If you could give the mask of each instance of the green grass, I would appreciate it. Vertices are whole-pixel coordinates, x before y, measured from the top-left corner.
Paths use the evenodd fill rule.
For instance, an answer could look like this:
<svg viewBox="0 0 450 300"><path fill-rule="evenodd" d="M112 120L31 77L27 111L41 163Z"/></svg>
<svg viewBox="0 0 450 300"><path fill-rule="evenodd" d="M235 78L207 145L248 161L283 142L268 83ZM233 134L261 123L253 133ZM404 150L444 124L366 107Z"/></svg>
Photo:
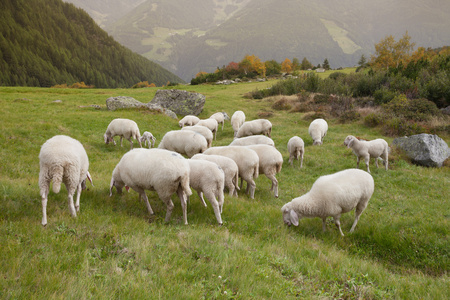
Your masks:
<svg viewBox="0 0 450 300"><path fill-rule="evenodd" d="M88 298L227 299L296 299L300 298L387 299L445 299L450 293L449 268L450 173L448 165L439 169L418 167L410 164L397 153L391 156L389 172L370 164L375 183L375 192L352 235L348 233L353 221L353 212L343 215L340 222L346 237L341 237L330 220L327 232L322 233L320 219L304 219L298 227L286 227L283 223L280 209L283 204L307 192L319 176L356 166L356 157L342 144L346 135L351 134L371 139L381 137L380 132L357 123L344 125L329 119L329 131L322 146L314 148L307 131L310 122L303 119L303 114L272 110L270 100L253 100L242 98L245 93L270 86L273 81L225 86L204 85L178 87L204 94L207 100L200 118L206 118L216 111L225 111L230 115L239 108L245 112L248 120L258 118L260 113L274 113L269 119L273 124L272 136L285 161L281 172L278 176L280 198L274 198L270 192L270 182L264 175L257 178L255 200L241 193L237 199L226 195L223 214L224 227L217 225L211 206L204 208L195 192L188 207L188 226L183 226L180 202L173 196L175 207L170 223L164 224L165 207L154 192L147 192L155 214L149 217L145 205L134 191L109 198L109 183L113 168L129 149L128 141L122 146L104 145L102 135L112 118L122 117L136 120L142 132L148 130L160 141L165 132L179 128L176 120L142 110L106 111L105 100L112 96L131 96L142 102L150 102L158 88L135 89L87 90L0 87L1 131L0 164L0 299ZM40 146L55 134L66 134L78 139L85 147L90 159L90 172L95 184L82 193L80 213L77 218L71 218L67 204L67 193L64 186L59 194L49 193L47 227L40 226L42 215L38 184ZM304 138L306 149L303 169L288 166L287 140L294 135ZM232 141L232 130L229 121L212 145L226 145ZM103 109L82 106L100 105ZM448 135L442 137L448 144L450 139ZM384 137L390 144L393 138Z"/></svg>

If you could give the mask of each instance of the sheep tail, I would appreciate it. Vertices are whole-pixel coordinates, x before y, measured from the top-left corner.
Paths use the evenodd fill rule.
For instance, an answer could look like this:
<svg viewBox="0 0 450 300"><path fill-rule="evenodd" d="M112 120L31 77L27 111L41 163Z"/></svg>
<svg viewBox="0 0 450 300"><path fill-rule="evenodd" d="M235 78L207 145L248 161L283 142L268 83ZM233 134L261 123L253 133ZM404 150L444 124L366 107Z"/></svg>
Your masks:
<svg viewBox="0 0 450 300"><path fill-rule="evenodd" d="M277 163L276 166L276 173L279 173L280 172L282 167L282 163Z"/></svg>
<svg viewBox="0 0 450 300"><path fill-rule="evenodd" d="M53 169L53 174L52 178L53 184L53 192L55 193L59 193L61 186L61 185L63 178L64 170L63 166L55 166Z"/></svg>
<svg viewBox="0 0 450 300"><path fill-rule="evenodd" d="M186 195L187 196L193 195L189 184L189 177L187 176L182 176L184 177L180 177L180 184L182 188L182 189Z"/></svg>
<svg viewBox="0 0 450 300"><path fill-rule="evenodd" d="M237 171L236 174L235 178L234 183L236 190L240 190L239 183L239 174Z"/></svg>
<svg viewBox="0 0 450 300"><path fill-rule="evenodd" d="M254 170L253 178L258 178L259 174L259 166L256 166Z"/></svg>

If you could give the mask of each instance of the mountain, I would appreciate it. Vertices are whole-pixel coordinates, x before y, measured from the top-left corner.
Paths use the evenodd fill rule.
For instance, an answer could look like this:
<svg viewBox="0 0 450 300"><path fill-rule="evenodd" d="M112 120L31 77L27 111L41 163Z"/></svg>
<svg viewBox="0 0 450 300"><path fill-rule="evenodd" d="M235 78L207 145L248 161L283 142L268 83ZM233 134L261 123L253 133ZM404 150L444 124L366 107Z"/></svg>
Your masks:
<svg viewBox="0 0 450 300"><path fill-rule="evenodd" d="M427 1L417 0L225 0L145 0L140 3L136 1L115 21L104 27L117 41L148 58L155 61L184 79L189 80L199 71L211 72L233 61L239 61L247 54L254 54L264 61L274 59L280 62L287 58L306 58L316 65L323 62L326 57L332 68L355 65L363 53L368 58L374 51L374 45L390 34L399 40L407 31L416 46L431 47L438 47L450 44L450 36L447 28L450 28L450 1L432 0ZM81 0L66 0L78 5ZM106 12L98 8L97 14ZM91 0L90 3L96 3L101 0Z"/></svg>
<svg viewBox="0 0 450 300"><path fill-rule="evenodd" d="M72 84L76 82L85 82L85 84L103 88L129 87L141 81L147 81L161 86L169 82L182 82L182 79L155 63L121 45L99 27L87 13L71 4L56 0L1 0L0 8L0 85L12 86L17 85L49 87L58 84Z"/></svg>

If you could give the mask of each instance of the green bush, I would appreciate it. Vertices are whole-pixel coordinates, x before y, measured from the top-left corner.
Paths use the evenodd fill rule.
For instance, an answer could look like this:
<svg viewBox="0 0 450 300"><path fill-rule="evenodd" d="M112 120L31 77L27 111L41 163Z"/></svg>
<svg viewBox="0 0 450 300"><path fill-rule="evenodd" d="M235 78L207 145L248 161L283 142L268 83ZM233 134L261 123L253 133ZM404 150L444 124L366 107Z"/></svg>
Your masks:
<svg viewBox="0 0 450 300"><path fill-rule="evenodd" d="M422 77L421 79L423 82L420 88L420 95L423 97L432 101L440 108L450 105L450 72L448 71L442 70L437 72L435 76L429 76L429 74L424 75L422 72Z"/></svg>
<svg viewBox="0 0 450 300"><path fill-rule="evenodd" d="M390 114L394 116L406 119L406 120L423 121L430 119L433 116L439 114L439 110L436 105L436 104L426 99L407 99L405 95L399 95L391 101L387 103L382 106L383 110L386 114Z"/></svg>
<svg viewBox="0 0 450 300"><path fill-rule="evenodd" d="M345 112L340 116L339 117L339 122L341 123L354 122L360 119L361 118L361 114L355 110L350 110Z"/></svg>
<svg viewBox="0 0 450 300"><path fill-rule="evenodd" d="M317 92L319 88L320 80L319 76L314 73L309 73L306 78L305 83L305 90L311 92Z"/></svg>
<svg viewBox="0 0 450 300"><path fill-rule="evenodd" d="M364 124L369 127L376 127L383 123L383 117L379 114L375 113L371 113L365 117L364 120Z"/></svg>
<svg viewBox="0 0 450 300"><path fill-rule="evenodd" d="M390 102L394 97L398 95L397 93L390 90L385 87L382 87L374 92L373 96L376 104L380 105L386 103Z"/></svg>

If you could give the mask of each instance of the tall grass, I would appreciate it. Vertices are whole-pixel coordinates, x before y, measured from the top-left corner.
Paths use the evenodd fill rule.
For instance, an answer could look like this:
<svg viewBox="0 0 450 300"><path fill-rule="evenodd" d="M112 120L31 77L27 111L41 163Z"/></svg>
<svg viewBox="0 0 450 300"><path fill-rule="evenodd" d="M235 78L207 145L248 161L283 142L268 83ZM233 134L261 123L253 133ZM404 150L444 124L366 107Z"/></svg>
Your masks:
<svg viewBox="0 0 450 300"><path fill-rule="evenodd" d="M129 149L128 141L122 147L103 144L102 135L112 118L122 117L136 120L141 131L150 130L159 142L166 131L178 129L177 120L143 110L106 111L105 100L111 96L131 96L144 103L153 98L157 88L136 89L86 90L24 88L0 88L1 141L0 154L0 185L1 197L0 220L0 299L86 298L225 299L365 298L443 299L450 293L449 270L450 175L448 164L440 169L418 167L407 162L399 152L391 154L389 171L371 166L376 190L353 233L348 235L354 213L343 214L341 222L346 237L341 237L330 220L324 234L319 219L304 219L297 228L283 225L280 209L283 204L308 191L319 176L355 166L356 157L342 145L346 135L351 134L370 139L380 137L381 133L360 123L342 124L329 119L329 131L322 146L314 148L307 132L309 121L303 119L304 114L275 111L271 108L273 100L242 98L245 93L270 86L272 82L221 86L178 87L204 94L207 100L200 118L206 118L216 111L226 111L230 116L236 109L244 110L248 121L268 113L273 124L272 138L284 158L283 168L278 176L280 197L275 199L269 190L272 182L263 175L258 178L255 200L240 192L239 199L226 195L223 214L224 226L217 225L211 206L203 208L197 195L193 195L188 206L188 226L183 225L180 203L173 196L175 207L170 223L164 223L165 207L154 192L147 192L156 215L150 216L135 192L109 197L109 181L114 166ZM38 184L40 146L55 134L66 134L78 139L85 147L90 159L90 171L95 184L82 193L80 213L77 218L71 218L67 205L67 193L64 186L59 194L49 193L47 227L39 225L42 216ZM286 143L294 135L302 137L307 145L303 169L289 167ZM232 141L233 133L230 123L226 123L213 145L226 145ZM91 104L100 105L102 109L95 109ZM442 136L448 143L450 138Z"/></svg>

